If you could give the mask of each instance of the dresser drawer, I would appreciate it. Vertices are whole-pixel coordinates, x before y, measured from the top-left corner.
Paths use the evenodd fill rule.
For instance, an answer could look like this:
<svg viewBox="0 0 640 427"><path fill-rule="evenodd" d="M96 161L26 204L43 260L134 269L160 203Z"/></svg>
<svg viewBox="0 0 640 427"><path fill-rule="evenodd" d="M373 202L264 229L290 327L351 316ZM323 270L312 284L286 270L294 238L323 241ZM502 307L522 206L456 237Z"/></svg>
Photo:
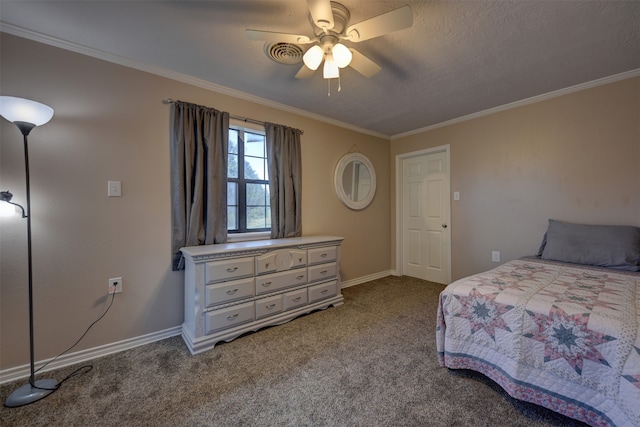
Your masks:
<svg viewBox="0 0 640 427"><path fill-rule="evenodd" d="M218 310L206 312L205 315L205 334L209 334L221 330L233 327L254 320L254 302L249 302Z"/></svg>
<svg viewBox="0 0 640 427"><path fill-rule="evenodd" d="M337 256L337 248L334 246L329 246L331 247L316 248L308 250L308 264L317 264L326 262L335 261Z"/></svg>
<svg viewBox="0 0 640 427"><path fill-rule="evenodd" d="M224 281L244 277L252 276L254 273L254 257L248 257L246 258L237 258L225 260L207 262L205 268L205 280L206 284Z"/></svg>
<svg viewBox="0 0 640 427"><path fill-rule="evenodd" d="M261 276L256 277L256 282L255 286L256 290L256 295L272 292L289 287L303 285L307 283L307 268L302 268L289 271Z"/></svg>
<svg viewBox="0 0 640 427"><path fill-rule="evenodd" d="M271 297L265 298L261 300L256 301L255 312L256 310L256 319L279 313L283 311L283 302L282 295L278 295Z"/></svg>
<svg viewBox="0 0 640 427"><path fill-rule="evenodd" d="M250 297L254 296L254 278L247 278L234 281L221 283L212 285L207 285L205 288L205 307L208 307L228 302Z"/></svg>
<svg viewBox="0 0 640 427"><path fill-rule="evenodd" d="M289 292L284 294L283 297L284 310L289 310L297 307L306 305L308 302L308 293L307 289L300 289L298 290Z"/></svg>
<svg viewBox="0 0 640 427"><path fill-rule="evenodd" d="M257 256L255 260L256 264L256 274L261 274L292 269L293 268L304 266L307 264L307 254L306 250L290 249L283 249L270 252L261 256Z"/></svg>
<svg viewBox="0 0 640 427"><path fill-rule="evenodd" d="M337 264L334 262L331 263L323 264L313 266L308 268L308 274L309 282L314 282L326 279L330 279L335 277L337 272Z"/></svg>
<svg viewBox="0 0 640 427"><path fill-rule="evenodd" d="M308 288L309 296L309 303L311 303L327 298L337 295L337 281L332 281L332 282L311 286Z"/></svg>

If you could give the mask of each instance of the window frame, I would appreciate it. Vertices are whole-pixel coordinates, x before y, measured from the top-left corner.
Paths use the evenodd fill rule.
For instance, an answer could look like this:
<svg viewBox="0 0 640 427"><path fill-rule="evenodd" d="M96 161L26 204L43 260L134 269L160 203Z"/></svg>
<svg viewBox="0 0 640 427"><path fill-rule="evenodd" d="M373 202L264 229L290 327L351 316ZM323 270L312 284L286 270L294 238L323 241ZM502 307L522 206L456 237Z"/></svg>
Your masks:
<svg viewBox="0 0 640 427"><path fill-rule="evenodd" d="M244 133L248 132L266 136L264 126L252 123L231 119L229 123L229 131L234 130L239 131L238 146L238 178L231 178L227 175L227 183L233 182L237 184L237 211L238 229L229 230L229 224L227 224L227 241L232 242L237 241L269 239L271 234L271 227L260 229L247 229L246 218L247 207L246 202L246 185L254 183L263 184L269 187L269 180L245 179L244 174L245 157L244 148ZM265 163L267 158L266 149L265 145ZM229 200L224 200L227 205ZM267 200L267 206L270 207ZM268 174L268 170L264 171Z"/></svg>

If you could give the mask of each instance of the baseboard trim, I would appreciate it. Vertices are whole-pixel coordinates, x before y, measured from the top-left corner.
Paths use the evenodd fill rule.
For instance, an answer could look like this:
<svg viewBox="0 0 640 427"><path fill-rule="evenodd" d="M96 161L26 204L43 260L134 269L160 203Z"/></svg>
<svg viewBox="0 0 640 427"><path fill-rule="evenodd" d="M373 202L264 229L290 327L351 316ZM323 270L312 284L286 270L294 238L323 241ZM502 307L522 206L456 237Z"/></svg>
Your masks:
<svg viewBox="0 0 640 427"><path fill-rule="evenodd" d="M39 372L47 372L67 366L92 360L111 354L127 350L178 335L182 332L181 326L177 326L172 328L129 339L108 344L84 350L62 356ZM20 379L29 377L30 373L30 365L27 364L0 371L0 384ZM40 361L35 363L36 369L52 359Z"/></svg>
<svg viewBox="0 0 640 427"><path fill-rule="evenodd" d="M50 371L79 363L85 362L111 354L123 351L182 334L182 325L164 330L104 345L68 354L62 356L42 370L41 373ZM2 384L16 380L29 377L30 373L30 364L26 364L0 371L0 384ZM341 282L341 288L350 287L395 274L395 270L389 270ZM46 363L51 359L36 361L36 368Z"/></svg>
<svg viewBox="0 0 640 427"><path fill-rule="evenodd" d="M368 282L374 280L393 275L393 270L388 270L368 275L346 281L341 281L341 288L344 288Z"/></svg>

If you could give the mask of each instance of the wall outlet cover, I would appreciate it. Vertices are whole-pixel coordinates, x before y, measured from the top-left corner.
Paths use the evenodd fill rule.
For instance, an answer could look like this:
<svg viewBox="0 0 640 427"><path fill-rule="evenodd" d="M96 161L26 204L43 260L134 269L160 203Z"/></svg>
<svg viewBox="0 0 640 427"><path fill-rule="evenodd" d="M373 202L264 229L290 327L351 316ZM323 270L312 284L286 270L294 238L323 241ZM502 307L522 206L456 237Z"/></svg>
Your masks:
<svg viewBox="0 0 640 427"><path fill-rule="evenodd" d="M109 279L109 283L108 292L110 295L116 293L121 293L123 290L123 282L122 277L118 277L116 278L111 278Z"/></svg>

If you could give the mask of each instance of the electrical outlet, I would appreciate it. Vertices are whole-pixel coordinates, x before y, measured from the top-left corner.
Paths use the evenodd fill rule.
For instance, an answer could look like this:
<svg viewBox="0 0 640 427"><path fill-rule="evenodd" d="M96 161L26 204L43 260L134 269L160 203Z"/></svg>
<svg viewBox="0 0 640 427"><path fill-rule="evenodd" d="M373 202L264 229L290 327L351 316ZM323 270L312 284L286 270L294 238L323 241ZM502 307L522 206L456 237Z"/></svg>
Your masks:
<svg viewBox="0 0 640 427"><path fill-rule="evenodd" d="M122 277L118 277L116 278L111 278L109 279L109 283L108 292L110 295L116 293L121 293L123 290L123 282Z"/></svg>
<svg viewBox="0 0 640 427"><path fill-rule="evenodd" d="M492 262L500 262L500 252L498 251L492 251Z"/></svg>

